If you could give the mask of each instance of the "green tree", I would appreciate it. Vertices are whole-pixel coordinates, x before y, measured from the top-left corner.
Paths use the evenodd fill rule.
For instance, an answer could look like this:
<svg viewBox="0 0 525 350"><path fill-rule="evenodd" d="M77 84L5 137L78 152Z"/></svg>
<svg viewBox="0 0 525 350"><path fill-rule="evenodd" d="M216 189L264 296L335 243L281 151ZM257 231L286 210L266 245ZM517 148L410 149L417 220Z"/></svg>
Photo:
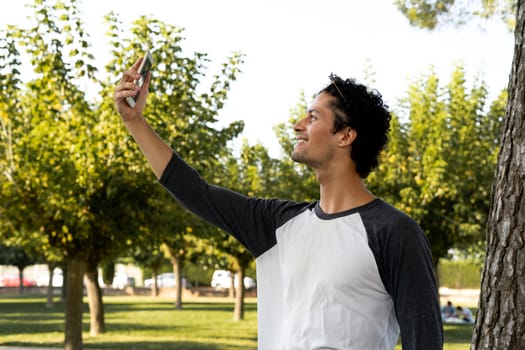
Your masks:
<svg viewBox="0 0 525 350"><path fill-rule="evenodd" d="M24 278L24 269L28 266L32 265L36 262L34 258L29 254L23 248L19 246L7 246L0 244L0 264L16 266L18 270L19 280L19 293L22 294L24 293L24 286L23 282Z"/></svg>
<svg viewBox="0 0 525 350"><path fill-rule="evenodd" d="M135 22L131 32L136 35L129 39L122 31L115 16L111 14L107 17L110 24L114 59L108 66L113 70L117 67L126 68L122 62L130 63L131 59L124 59L123 52L142 52L152 41L156 42L153 57L156 63L150 87L152 92L145 114L153 127L183 158L203 175L211 174L218 165L218 159L228 153L227 144L243 130L243 122L235 122L221 129L215 125L218 120L218 112L222 109L231 84L239 74L242 61L242 53L235 52L222 63L219 71L211 77L208 89L203 91L199 82L206 77L206 66L209 62L206 54L197 52L188 57L182 55L181 40L181 28L143 17ZM192 253L186 237L188 233L187 228L194 226L193 220L180 205L172 204L172 200L158 185L156 190L150 192L150 196L155 193L155 199L147 200L151 203L158 202L148 211L147 218L155 217L156 221L150 220L150 232L155 235L161 230L162 240L167 245L171 258L174 272L178 281L175 307L181 309L181 272L186 256ZM139 157L141 164L146 165L141 155ZM207 143L203 140L214 140ZM137 151L136 146L130 148ZM155 215L160 211L161 215Z"/></svg>
<svg viewBox="0 0 525 350"><path fill-rule="evenodd" d="M159 290L157 282L157 277L161 268L166 263L166 258L161 248L162 242L159 231L155 231L156 235L144 227L137 233L138 239L135 239L134 244L127 250L122 252L123 256L128 256L138 265L144 269L151 271L153 280L151 295L155 297L159 295Z"/></svg>
<svg viewBox="0 0 525 350"><path fill-rule="evenodd" d="M162 192L154 179L147 175L143 161L116 119L111 97L114 79L109 78L105 84L100 85L89 49L88 35L84 30L75 1L38 1L34 3L33 27L27 28L7 28L1 55L7 58L1 72L2 81L13 82L13 88L2 88L15 102L1 99L2 133L2 193L6 200L0 209L7 214L10 223L2 223L2 231L14 235L25 235L36 232L45 237L46 243L60 251L66 262L66 312L65 349L78 349L82 347L82 278L86 273L91 319L91 334L101 333L105 329L101 295L97 275L97 265L133 243L138 232L152 232L156 224L148 219L148 214L159 209L161 202L148 200ZM209 164L214 145L201 142L199 137L211 136L224 144L242 129L240 122L221 130L213 128L217 112L223 105L231 81L238 72L236 54L223 67L223 71L216 76L209 93L197 94L199 79L203 74L205 55L196 53L195 57L185 58L181 54L179 30L142 17L131 30L132 36L121 40L117 21L110 21L115 58L108 66L121 72L131 53L142 52L142 46L154 40L159 43L156 60L162 62L161 57L167 55L173 64L158 67L157 72L169 72L159 78L157 99L152 93L152 116L175 117L176 123L168 123L160 117L154 117L162 133L174 136L182 130L185 136L195 134L194 138L177 135L186 152L204 167ZM22 47L34 71L31 80L24 85L18 83L19 52L14 47ZM79 87L91 85L93 91L101 91L101 102L89 102L87 94Z"/></svg>
<svg viewBox="0 0 525 350"><path fill-rule="evenodd" d="M506 23L509 28L514 28L515 24L515 19L516 1L512 0L478 0L474 1L468 0L396 0L395 4L400 11L406 16L412 26L429 29L435 29L438 25L442 24L462 25L475 18L487 19L494 16L498 16Z"/></svg>
<svg viewBox="0 0 525 350"><path fill-rule="evenodd" d="M511 23L515 23L514 30L514 54L509 81L505 120L501 135L501 143L492 190L492 197L487 228L486 256L481 285L480 308L477 314L471 349L515 349L523 347L525 336L521 330L525 327L524 310L524 293L518 292L523 290L525 285L523 262L524 247L522 243L524 220L525 204L523 187L525 135L523 131L525 127L525 61L524 57L525 11L525 4L522 0L514 1L507 0L500 2L489 0L481 2L488 8L496 8L500 4L510 4L501 12L505 18L512 18ZM430 14L430 18L434 18L434 23L439 23L439 17L431 11L425 10L442 1L410 1L416 11ZM400 8L410 18L410 13L404 8ZM459 1L448 0L449 3L459 3ZM423 23L426 27L433 28L434 26ZM408 1L400 1L399 3L408 3Z"/></svg>
<svg viewBox="0 0 525 350"><path fill-rule="evenodd" d="M249 196L262 198L270 195L268 184L266 182L276 178L275 169L272 165L272 160L268 155L266 148L259 144L251 146L245 141L241 148L239 157L231 156L226 160L224 178L222 184L231 189ZM244 299L245 293L244 280L248 266L253 262L253 257L247 248L230 236L221 237L225 234L221 232L214 240L214 245L218 250L227 255L230 263L229 269L234 272L233 278L237 279L236 287L233 279L230 291L235 290L234 320L240 320L244 319Z"/></svg>
<svg viewBox="0 0 525 350"><path fill-rule="evenodd" d="M80 145L90 144L85 120L93 119L85 95L76 85L80 80L93 78L94 67L88 63L89 56L86 51L87 44L82 37L83 32L75 8L68 3L58 2L51 4L36 0L33 6L37 23L30 29L13 28L7 34L23 48L34 70L32 79L18 94L17 102L20 107L8 115L12 141L16 139L16 146L12 147L12 156L7 178L12 194L16 195L16 210L25 217L19 232L39 232L46 235L50 244L59 248L66 257L68 267L66 305L66 347L79 348L81 313L83 264L79 262L80 241L87 230L85 197L90 163ZM16 59L19 53L10 52Z"/></svg>
<svg viewBox="0 0 525 350"><path fill-rule="evenodd" d="M425 231L431 243L434 263L438 264L440 258L446 257L450 248L466 248L477 242L482 242L489 204L488 195L498 147L498 137L503 115L502 107L505 101L505 94L495 101L489 111L485 111L487 93L484 82L474 82L474 87L467 91L465 74L462 67L457 67L447 87L441 87L436 73L432 73L411 85L402 109L406 122L401 124L397 116L393 118L390 142L378 170L369 177L368 182L371 189L414 217Z"/></svg>
<svg viewBox="0 0 525 350"><path fill-rule="evenodd" d="M172 266L172 270L176 281L174 305L175 309L183 309L182 297L183 279L183 270L186 263L198 253L198 246L199 236L207 229L207 225L203 221L181 207L170 198L170 203L165 207L172 209L165 211L170 215L163 217L169 219L163 229L162 241L164 244Z"/></svg>

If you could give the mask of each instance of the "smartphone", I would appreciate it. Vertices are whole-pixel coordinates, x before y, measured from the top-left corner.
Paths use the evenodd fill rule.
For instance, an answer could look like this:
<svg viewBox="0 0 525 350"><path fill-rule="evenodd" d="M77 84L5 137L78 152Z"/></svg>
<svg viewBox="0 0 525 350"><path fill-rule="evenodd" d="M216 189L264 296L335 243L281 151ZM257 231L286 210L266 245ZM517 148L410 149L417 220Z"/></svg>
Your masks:
<svg viewBox="0 0 525 350"><path fill-rule="evenodd" d="M138 80L135 80L135 84L139 86L140 88L143 84L145 79L153 64L153 58L150 52L148 51L147 51L142 61L138 71L139 71L140 77ZM127 102L129 106L133 108L135 105L140 92L134 96L130 96L126 98L126 102Z"/></svg>

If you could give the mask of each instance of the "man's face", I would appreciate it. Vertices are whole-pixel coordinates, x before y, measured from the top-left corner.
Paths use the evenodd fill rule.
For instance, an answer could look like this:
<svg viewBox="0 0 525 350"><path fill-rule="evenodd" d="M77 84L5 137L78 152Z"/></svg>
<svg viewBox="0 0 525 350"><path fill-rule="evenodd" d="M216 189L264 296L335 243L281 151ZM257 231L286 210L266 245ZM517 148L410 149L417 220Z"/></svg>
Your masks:
<svg viewBox="0 0 525 350"><path fill-rule="evenodd" d="M334 121L334 113L330 106L336 99L327 93L320 93L313 101L305 117L301 119L295 124L294 129L296 133L296 143L291 155L292 160L312 166L314 169L321 167L334 158L335 154L338 149L339 133L333 133Z"/></svg>

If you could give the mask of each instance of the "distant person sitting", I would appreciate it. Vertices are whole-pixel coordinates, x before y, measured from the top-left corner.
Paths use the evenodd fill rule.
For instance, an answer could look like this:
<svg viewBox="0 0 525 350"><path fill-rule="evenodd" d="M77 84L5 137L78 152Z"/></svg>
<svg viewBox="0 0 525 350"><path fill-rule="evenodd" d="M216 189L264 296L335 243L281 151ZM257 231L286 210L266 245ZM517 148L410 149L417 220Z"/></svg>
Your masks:
<svg viewBox="0 0 525 350"><path fill-rule="evenodd" d="M469 323L474 323L472 312L466 307L457 306L456 309L457 317L463 321Z"/></svg>
<svg viewBox="0 0 525 350"><path fill-rule="evenodd" d="M455 317L456 313L456 310L451 301L447 301L447 303L446 305L442 307L441 312L442 314L442 318L445 319L453 317Z"/></svg>

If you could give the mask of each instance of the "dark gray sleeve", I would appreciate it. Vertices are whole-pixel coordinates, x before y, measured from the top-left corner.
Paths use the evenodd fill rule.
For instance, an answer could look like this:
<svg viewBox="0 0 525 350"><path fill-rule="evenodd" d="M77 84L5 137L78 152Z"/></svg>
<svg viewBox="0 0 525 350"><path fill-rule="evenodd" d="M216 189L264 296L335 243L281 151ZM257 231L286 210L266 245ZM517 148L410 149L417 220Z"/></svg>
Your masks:
<svg viewBox="0 0 525 350"><path fill-rule="evenodd" d="M422 230L416 222L408 216L385 204L366 214L363 219L369 235L369 245L375 257L381 277L386 289L392 297L400 329L403 350L443 350L443 332L437 285L428 241Z"/></svg>
<svg viewBox="0 0 525 350"><path fill-rule="evenodd" d="M295 210L297 203L273 199L261 199L249 197L227 189L209 184L192 168L185 163L178 155L174 153L159 181L175 198L185 208L212 224L231 234L243 244L256 258L276 244L275 229L285 217Z"/></svg>

